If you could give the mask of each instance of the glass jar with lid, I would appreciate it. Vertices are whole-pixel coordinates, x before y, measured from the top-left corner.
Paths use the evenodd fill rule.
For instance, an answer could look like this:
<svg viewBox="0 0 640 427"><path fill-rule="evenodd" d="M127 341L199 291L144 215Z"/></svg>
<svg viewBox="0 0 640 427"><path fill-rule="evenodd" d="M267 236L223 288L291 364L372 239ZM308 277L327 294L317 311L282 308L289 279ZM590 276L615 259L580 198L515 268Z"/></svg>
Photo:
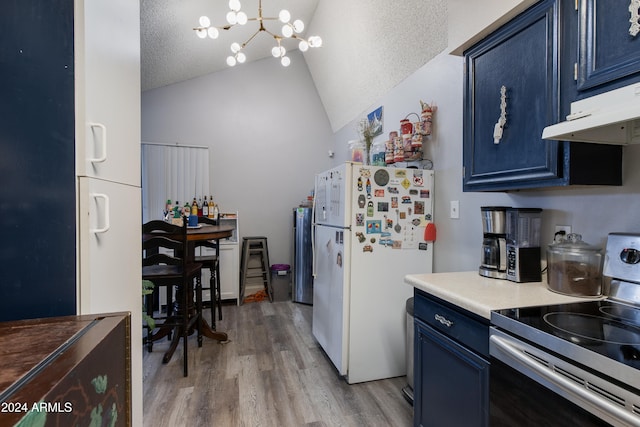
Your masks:
<svg viewBox="0 0 640 427"><path fill-rule="evenodd" d="M370 157L370 165L375 166L386 166L385 154L386 150L386 141L378 140L372 144L371 148Z"/></svg>
<svg viewBox="0 0 640 427"><path fill-rule="evenodd" d="M547 285L550 290L559 293L574 296L594 297L602 295L602 264L603 260L601 249L584 242L580 234L568 234L566 238L549 245L547 249Z"/></svg>

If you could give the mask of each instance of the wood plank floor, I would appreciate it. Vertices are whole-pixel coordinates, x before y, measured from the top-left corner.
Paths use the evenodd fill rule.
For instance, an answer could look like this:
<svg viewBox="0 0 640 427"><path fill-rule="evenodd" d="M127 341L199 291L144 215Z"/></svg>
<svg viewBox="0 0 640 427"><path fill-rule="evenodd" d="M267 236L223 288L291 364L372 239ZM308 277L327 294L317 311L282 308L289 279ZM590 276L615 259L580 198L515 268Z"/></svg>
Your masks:
<svg viewBox="0 0 640 427"><path fill-rule="evenodd" d="M406 377L350 385L338 376L337 372L312 336L311 329L312 307L288 302L261 302L234 306L223 306L223 321L218 322L218 330L228 332L230 343L221 344L206 338L202 348L197 347L195 336L190 337L189 356L189 377L182 376L182 353L180 345L169 364L162 366L161 359L167 345L164 341L156 343L152 353L144 352L144 425L150 427L175 426L314 426L411 426L413 409L402 396L401 390L406 384Z"/></svg>

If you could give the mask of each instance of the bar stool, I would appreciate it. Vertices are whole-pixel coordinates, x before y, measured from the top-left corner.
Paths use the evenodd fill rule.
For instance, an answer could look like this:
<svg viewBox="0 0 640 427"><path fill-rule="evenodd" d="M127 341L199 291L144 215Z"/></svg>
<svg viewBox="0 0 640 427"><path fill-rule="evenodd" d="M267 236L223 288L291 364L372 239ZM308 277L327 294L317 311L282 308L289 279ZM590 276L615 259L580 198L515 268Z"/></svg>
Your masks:
<svg viewBox="0 0 640 427"><path fill-rule="evenodd" d="M270 302L273 302L273 291L270 278L270 271L267 238L261 236L257 237L244 237L243 240L241 260L241 269L240 274L241 278L240 301L243 302L248 279L255 278L259 278L263 284L269 298Z"/></svg>
<svg viewBox="0 0 640 427"><path fill-rule="evenodd" d="M216 331L216 317L215 313L217 307L218 313L218 320L222 320L221 290L220 279L219 246L217 239L212 241L201 241L195 242L195 248L207 248L215 250L215 254L195 255L194 262L202 264L202 269L208 269L210 272L209 286L202 286L203 291L209 290L210 298L207 300L203 300L203 308L211 308L211 328ZM216 221L210 218L200 216L197 222L212 225L217 225Z"/></svg>

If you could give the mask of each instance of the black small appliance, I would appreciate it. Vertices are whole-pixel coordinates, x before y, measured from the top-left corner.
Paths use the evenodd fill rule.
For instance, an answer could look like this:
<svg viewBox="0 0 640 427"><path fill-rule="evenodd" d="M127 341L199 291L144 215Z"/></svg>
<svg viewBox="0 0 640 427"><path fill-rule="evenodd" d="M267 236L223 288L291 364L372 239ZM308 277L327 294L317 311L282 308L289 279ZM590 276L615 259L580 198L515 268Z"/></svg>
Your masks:
<svg viewBox="0 0 640 427"><path fill-rule="evenodd" d="M541 254L540 241L541 219L542 209L536 208L508 208L506 211L506 256L507 260L506 275L507 280L515 282L537 282L541 281Z"/></svg>

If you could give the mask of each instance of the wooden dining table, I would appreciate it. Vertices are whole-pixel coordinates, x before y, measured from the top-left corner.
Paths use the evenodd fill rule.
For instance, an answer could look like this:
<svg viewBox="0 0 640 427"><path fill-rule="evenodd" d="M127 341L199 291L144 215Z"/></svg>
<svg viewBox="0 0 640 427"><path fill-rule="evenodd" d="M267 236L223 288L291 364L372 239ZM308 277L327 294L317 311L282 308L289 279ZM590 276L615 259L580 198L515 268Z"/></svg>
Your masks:
<svg viewBox="0 0 640 427"><path fill-rule="evenodd" d="M186 256L188 262L193 262L195 255L195 242L200 241L208 241L215 240L219 242L220 239L231 237L235 227L232 225L220 225L198 224L198 226L187 228L187 240L188 246ZM201 323L203 336L225 343L228 339L228 335L224 332L214 330L199 312Z"/></svg>
<svg viewBox="0 0 640 427"><path fill-rule="evenodd" d="M192 263L195 256L195 245L191 242L216 240L218 244L217 246L219 249L219 240L225 238L231 237L234 229L234 225L217 225L199 224L195 227L188 227L187 232L187 237L188 247L187 259ZM228 337L225 332L215 331L201 315L202 334L207 337L222 342L228 341Z"/></svg>

